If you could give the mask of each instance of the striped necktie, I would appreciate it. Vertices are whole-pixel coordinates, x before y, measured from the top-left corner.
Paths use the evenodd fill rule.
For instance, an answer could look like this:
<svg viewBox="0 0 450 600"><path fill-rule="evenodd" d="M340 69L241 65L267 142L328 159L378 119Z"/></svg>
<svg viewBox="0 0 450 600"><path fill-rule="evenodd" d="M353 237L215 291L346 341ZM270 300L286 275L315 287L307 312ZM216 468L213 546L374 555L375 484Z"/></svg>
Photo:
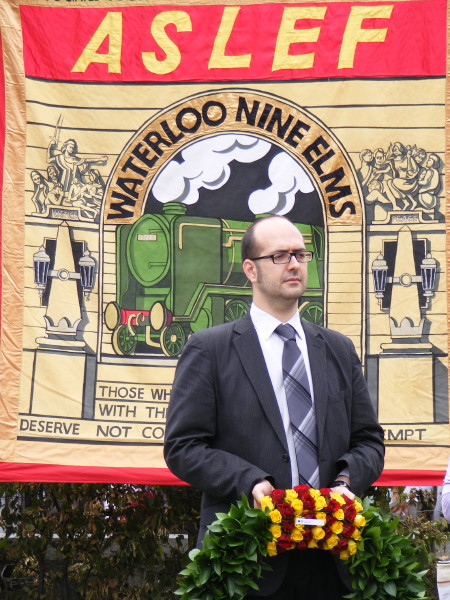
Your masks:
<svg viewBox="0 0 450 600"><path fill-rule="evenodd" d="M315 411L313 404L304 360L295 338L295 329L289 324L277 326L274 332L284 339L284 346L282 358L283 378L297 460L300 482L314 488L319 487L319 475Z"/></svg>

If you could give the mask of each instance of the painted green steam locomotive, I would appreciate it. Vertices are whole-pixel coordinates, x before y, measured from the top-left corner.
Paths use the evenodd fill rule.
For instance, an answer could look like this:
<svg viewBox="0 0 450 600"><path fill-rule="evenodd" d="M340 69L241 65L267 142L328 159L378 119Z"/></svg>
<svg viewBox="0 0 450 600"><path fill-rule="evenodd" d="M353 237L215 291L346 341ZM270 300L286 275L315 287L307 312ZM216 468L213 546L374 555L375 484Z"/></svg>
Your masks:
<svg viewBox="0 0 450 600"><path fill-rule="evenodd" d="M250 223L236 220L186 216L186 206L178 203L167 203L162 214L145 214L132 225L122 225L117 228L116 248L117 260L116 283L117 287L116 302L109 303L105 310L105 324L112 333L112 348L117 355L142 355L163 354L170 357L178 356L191 333L210 326L234 320L247 313L251 300L251 288L241 268L240 246L243 235ZM308 268L308 289L302 299L300 310L302 318L320 324L323 318L323 229L309 225L297 225L305 240L306 247L314 252L314 257Z"/></svg>

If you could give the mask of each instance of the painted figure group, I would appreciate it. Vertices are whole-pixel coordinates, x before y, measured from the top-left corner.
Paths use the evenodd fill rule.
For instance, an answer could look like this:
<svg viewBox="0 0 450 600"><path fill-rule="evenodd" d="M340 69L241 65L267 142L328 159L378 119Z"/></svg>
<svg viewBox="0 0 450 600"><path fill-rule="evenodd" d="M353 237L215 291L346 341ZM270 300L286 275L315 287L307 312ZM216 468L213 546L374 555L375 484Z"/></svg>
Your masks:
<svg viewBox="0 0 450 600"><path fill-rule="evenodd" d="M30 176L33 183L33 191L32 200L36 209L36 213L44 215L48 214L48 206L75 207L83 218L94 220L99 213L105 185L99 170L91 166L107 164L107 156L97 157L93 156L87 157L80 157L78 153L78 145L74 139L67 139L58 150L58 141L55 136L50 142L47 153L47 159L48 165L45 174L37 170L31 171Z"/></svg>
<svg viewBox="0 0 450 600"><path fill-rule="evenodd" d="M375 150L365 149L360 154L361 165L358 171L358 176L363 189L365 200L369 204L377 202L384 204L391 204L393 210L412 210L419 208L430 210L436 208L440 182L439 172L440 160L437 154L427 152L421 148L405 146L399 142L390 145L386 153L381 147Z"/></svg>

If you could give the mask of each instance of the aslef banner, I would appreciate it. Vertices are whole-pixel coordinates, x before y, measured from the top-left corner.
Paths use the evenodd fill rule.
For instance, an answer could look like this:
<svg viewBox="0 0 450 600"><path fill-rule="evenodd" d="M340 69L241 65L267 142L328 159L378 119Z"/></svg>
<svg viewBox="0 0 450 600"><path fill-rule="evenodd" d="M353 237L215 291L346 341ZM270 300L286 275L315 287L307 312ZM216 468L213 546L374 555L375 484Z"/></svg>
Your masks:
<svg viewBox="0 0 450 600"><path fill-rule="evenodd" d="M246 227L263 213L285 215L297 225L315 256L309 267L309 284L298 308L303 319L341 331L354 340L387 443L386 469L379 483L438 484L446 468L449 449L448 410L445 161L446 135L446 1L440 0L377 2L188 2L181 0L167 4L142 0L12 0L0 4L2 55L2 255L0 378L0 480L86 481L178 483L165 466L162 450L166 415L177 360L189 336L198 330L238 318L248 311L252 293L240 266L240 243Z"/></svg>

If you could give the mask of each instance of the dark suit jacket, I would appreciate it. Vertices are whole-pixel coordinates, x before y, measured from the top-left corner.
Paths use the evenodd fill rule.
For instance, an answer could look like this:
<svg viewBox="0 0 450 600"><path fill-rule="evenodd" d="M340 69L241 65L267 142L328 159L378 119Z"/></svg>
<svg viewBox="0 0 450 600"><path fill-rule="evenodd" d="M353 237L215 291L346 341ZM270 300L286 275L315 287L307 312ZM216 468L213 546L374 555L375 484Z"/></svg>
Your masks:
<svg viewBox="0 0 450 600"><path fill-rule="evenodd" d="M270 479L275 487L284 489L292 486L290 465L286 437L276 399L254 326L248 314L240 320L201 331L191 336L179 360L168 411L165 442L165 457L168 466L175 475L203 491L200 530L200 540L217 512L228 512L230 503L239 499L243 491L250 497L253 486L264 478ZM338 332L303 322L307 343L313 384L318 434L320 487L328 487L343 468L348 468L352 491L361 495L378 477L382 471L384 454L383 433L377 422L358 358L351 341ZM263 581L261 595L270 594L279 584L287 561L275 558L272 562L276 570Z"/></svg>

